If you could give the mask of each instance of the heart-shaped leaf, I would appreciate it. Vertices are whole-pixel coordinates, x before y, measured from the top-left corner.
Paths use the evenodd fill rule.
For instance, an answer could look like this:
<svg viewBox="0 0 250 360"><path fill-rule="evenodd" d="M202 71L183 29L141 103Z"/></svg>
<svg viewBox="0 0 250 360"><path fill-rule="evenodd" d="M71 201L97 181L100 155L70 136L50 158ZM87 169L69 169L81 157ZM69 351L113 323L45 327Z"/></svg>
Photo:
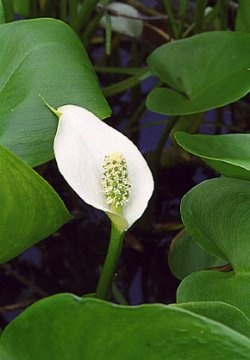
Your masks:
<svg viewBox="0 0 250 360"><path fill-rule="evenodd" d="M158 304L133 307L119 306L92 298L81 298L68 294L60 294L40 301L30 307L7 326L0 339L0 360L21 360L28 359L45 360L69 359L80 360L129 359L133 360L140 359L150 360L169 359L173 360L186 359L199 360L197 359L209 360L213 358L217 360L232 359L248 359L250 351L250 340L245 336L219 323L175 306L167 306Z"/></svg>
<svg viewBox="0 0 250 360"><path fill-rule="evenodd" d="M181 303L193 301L222 301L234 305L243 311L249 318L250 314L249 296L250 298L250 248L249 244L250 222L249 218L250 206L250 182L245 180L222 177L216 179L205 181L188 192L182 200L181 207L181 212L183 221L188 232L197 243L212 254L226 259L231 264L234 271L227 272L211 271L213 270L195 272L186 277L181 283L177 292L177 301ZM239 156L238 163L247 162L247 156L243 157ZM184 134L184 141L186 145L191 137ZM228 152L232 159L236 158L231 152L232 148ZM208 144L202 147L209 153ZM198 147L201 142L199 138ZM193 144L191 138L191 147Z"/></svg>
<svg viewBox="0 0 250 360"><path fill-rule="evenodd" d="M8 148L20 157L33 166L46 162L53 157L52 144L56 129L57 121L38 96L39 93L55 108L65 104L73 104L82 106L94 113L100 118L108 117L110 110L102 94L90 61L79 39L72 29L62 22L54 19L33 19L14 22L0 25L0 41L1 45L0 60L0 99L1 103L0 114L0 143Z"/></svg>
<svg viewBox="0 0 250 360"><path fill-rule="evenodd" d="M147 99L147 107L152 111L165 114L174 115L179 115L190 114L210 110L238 100L249 92L250 88L249 52L245 50L250 48L250 34L225 31L214 31L196 35L186 39L171 42L156 49L148 58L148 64L151 71L171 88L157 88L152 90Z"/></svg>
<svg viewBox="0 0 250 360"><path fill-rule="evenodd" d="M171 271L178 279L182 279L189 274L195 271L207 269L212 267L216 267L221 266L226 264L226 261L210 254L205 251L192 239L188 233L184 230L179 233L173 240L171 244L168 256L168 260Z"/></svg>
<svg viewBox="0 0 250 360"><path fill-rule="evenodd" d="M249 337L250 335L250 321L248 317L241 310L234 306L220 301L197 301L195 302L189 302L177 304L176 306L185 309L214 320L232 328L237 331Z"/></svg>
<svg viewBox="0 0 250 360"><path fill-rule="evenodd" d="M175 132L175 138L177 142L182 148L191 153L202 158L206 163L220 173L226 176L250 180L250 159L249 154L250 134L237 134L215 135L206 135L196 134L192 135L184 132Z"/></svg>
<svg viewBox="0 0 250 360"><path fill-rule="evenodd" d="M186 277L181 283L177 292L177 302L180 303L202 301L221 301L235 306L241 310L250 318L250 301L249 303L250 295L250 273L235 274L234 272L221 272L208 270L193 273Z"/></svg>
<svg viewBox="0 0 250 360"><path fill-rule="evenodd" d="M237 273L250 271L250 247L249 243L250 225L250 181L231 178L222 177L203 182L189 191L182 199L181 208L181 213L184 224L188 232L195 241L209 253L227 260L232 266L235 272Z"/></svg>
<svg viewBox="0 0 250 360"><path fill-rule="evenodd" d="M1 210L0 233L0 264L13 258L34 244L50 235L71 218L62 201L48 183L35 172L30 167L4 147L0 145L0 202Z"/></svg>

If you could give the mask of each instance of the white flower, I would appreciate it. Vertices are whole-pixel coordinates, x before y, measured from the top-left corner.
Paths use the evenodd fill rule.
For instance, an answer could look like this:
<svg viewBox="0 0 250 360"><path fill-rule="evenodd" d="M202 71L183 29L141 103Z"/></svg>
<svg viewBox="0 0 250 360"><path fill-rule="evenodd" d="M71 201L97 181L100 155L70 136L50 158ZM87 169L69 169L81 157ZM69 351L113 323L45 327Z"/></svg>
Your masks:
<svg viewBox="0 0 250 360"><path fill-rule="evenodd" d="M133 37L139 38L141 36L143 29L143 21L137 18L140 18L140 14L138 10L130 5L120 2L113 2L106 5L106 9L114 12L116 16L110 16L111 23L111 27L113 31ZM105 14L100 21L100 25L106 29L107 24L107 20Z"/></svg>
<svg viewBox="0 0 250 360"><path fill-rule="evenodd" d="M66 105L58 108L59 120L57 132L54 141L54 151L59 170L69 184L80 197L87 203L98 209L105 211L117 228L121 231L127 230L143 213L146 208L154 187L153 178L149 168L145 160L137 148L129 139L119 132L103 122L92 113L85 109L74 105Z"/></svg>

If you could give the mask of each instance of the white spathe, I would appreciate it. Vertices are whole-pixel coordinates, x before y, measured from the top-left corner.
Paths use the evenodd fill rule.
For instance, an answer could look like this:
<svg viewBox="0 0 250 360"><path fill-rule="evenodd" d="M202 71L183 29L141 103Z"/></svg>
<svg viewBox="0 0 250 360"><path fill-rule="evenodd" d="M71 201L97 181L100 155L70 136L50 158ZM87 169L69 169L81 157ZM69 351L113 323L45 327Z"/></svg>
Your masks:
<svg viewBox="0 0 250 360"><path fill-rule="evenodd" d="M59 170L69 184L79 196L87 203L98 209L105 211L112 221L122 231L127 230L143 213L146 208L153 191L154 185L152 174L143 156L134 144L125 136L113 128L104 123L92 113L85 109L74 105L65 105L57 109L59 115L59 121L56 135L54 141L54 152ZM128 201L124 206L122 215L112 209L107 205L102 185L103 163L106 156L113 153L121 153L125 157L127 164L128 174L131 184Z"/></svg>
<svg viewBox="0 0 250 360"><path fill-rule="evenodd" d="M128 4L120 2L113 2L106 5L106 9L114 11L118 15L114 16L110 16L112 32L113 31L126 35L133 37L139 38L141 36L143 29L143 21L139 19L140 18L140 14L138 10L132 6ZM103 15L100 21L100 25L106 29L106 17L107 16Z"/></svg>

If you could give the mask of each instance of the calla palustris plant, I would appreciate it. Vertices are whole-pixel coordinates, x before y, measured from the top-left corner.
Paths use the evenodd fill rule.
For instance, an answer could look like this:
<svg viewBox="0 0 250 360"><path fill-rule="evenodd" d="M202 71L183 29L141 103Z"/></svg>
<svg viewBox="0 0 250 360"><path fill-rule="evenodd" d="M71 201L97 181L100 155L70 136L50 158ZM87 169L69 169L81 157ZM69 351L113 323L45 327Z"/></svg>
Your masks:
<svg viewBox="0 0 250 360"><path fill-rule="evenodd" d="M143 156L134 144L125 136L103 122L92 113L85 109L74 105L65 105L55 110L51 109L59 118L58 128L54 141L54 152L59 170L68 183L81 198L87 203L98 209L102 210L109 216L112 225L109 249L100 280L97 287L96 296L102 298L108 298L117 261L121 248L124 232L142 215L146 208L153 191L154 186L152 174Z"/></svg>

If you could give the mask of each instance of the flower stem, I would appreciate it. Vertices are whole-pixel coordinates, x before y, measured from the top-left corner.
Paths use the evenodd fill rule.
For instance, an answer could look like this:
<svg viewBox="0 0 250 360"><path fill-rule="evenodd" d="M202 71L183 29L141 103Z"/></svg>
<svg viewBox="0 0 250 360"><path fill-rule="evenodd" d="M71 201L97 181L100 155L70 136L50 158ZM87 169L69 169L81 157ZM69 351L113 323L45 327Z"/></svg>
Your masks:
<svg viewBox="0 0 250 360"><path fill-rule="evenodd" d="M111 293L112 285L114 278L118 260L122 246L123 242L124 232L119 231L111 221L111 232L109 246L107 255L104 264L97 286L95 297L102 299L108 299Z"/></svg>

